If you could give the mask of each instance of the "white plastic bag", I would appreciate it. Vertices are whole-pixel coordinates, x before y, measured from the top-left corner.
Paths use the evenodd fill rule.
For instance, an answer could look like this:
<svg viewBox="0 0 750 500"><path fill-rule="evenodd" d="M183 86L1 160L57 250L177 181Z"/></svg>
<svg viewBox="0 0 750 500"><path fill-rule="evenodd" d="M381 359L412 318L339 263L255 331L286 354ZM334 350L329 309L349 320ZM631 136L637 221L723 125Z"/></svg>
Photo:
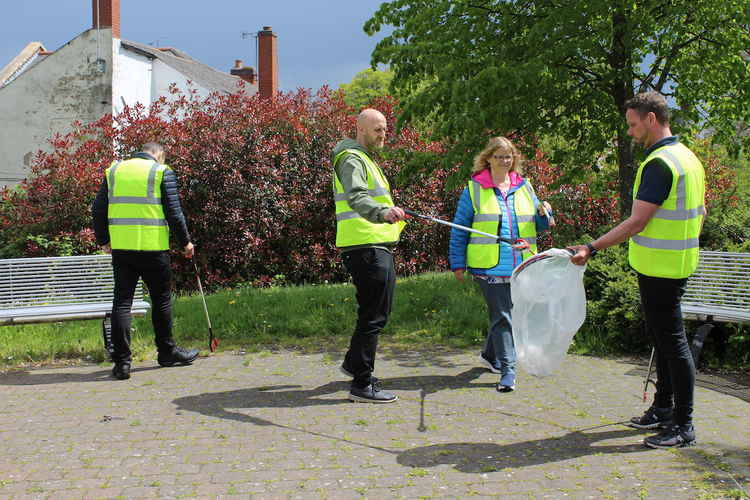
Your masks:
<svg viewBox="0 0 750 500"><path fill-rule="evenodd" d="M575 265L570 261L571 255L567 250L553 248L530 258L514 269L511 279L512 313L512 328L518 365L527 372L540 377L549 376L560 366L576 332L584 322L586 314L586 300L583 282L584 266Z"/></svg>

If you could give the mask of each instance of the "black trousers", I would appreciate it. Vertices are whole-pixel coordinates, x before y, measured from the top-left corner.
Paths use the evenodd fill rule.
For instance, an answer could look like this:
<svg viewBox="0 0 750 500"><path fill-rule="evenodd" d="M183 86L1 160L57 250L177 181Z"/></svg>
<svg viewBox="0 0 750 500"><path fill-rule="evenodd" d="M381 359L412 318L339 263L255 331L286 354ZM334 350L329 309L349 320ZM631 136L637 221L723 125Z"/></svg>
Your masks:
<svg viewBox="0 0 750 500"><path fill-rule="evenodd" d="M113 358L115 362L130 362L132 358L130 346L131 309L135 290L139 278L143 278L148 290L152 307L152 322L155 334L155 342L159 353L170 354L175 345L172 334L171 293L171 271L169 251L144 251L112 250L112 259L114 282L114 296L112 312L112 336L114 351Z"/></svg>
<svg viewBox="0 0 750 500"><path fill-rule="evenodd" d="M362 388L370 385L374 366L379 333L386 324L392 308L396 282L393 256L391 252L378 248L365 248L343 252L342 257L343 263L352 277L355 286L358 305L357 322L344 363L345 367L354 375L352 386Z"/></svg>
<svg viewBox="0 0 750 500"><path fill-rule="evenodd" d="M647 330L653 338L656 351L656 362L657 380L654 401L655 406L662 408L674 407L674 422L680 425L692 423L694 399L695 373L694 363L685 332L680 302L685 290L687 279L674 279L645 276L639 273L638 277L642 306Z"/></svg>

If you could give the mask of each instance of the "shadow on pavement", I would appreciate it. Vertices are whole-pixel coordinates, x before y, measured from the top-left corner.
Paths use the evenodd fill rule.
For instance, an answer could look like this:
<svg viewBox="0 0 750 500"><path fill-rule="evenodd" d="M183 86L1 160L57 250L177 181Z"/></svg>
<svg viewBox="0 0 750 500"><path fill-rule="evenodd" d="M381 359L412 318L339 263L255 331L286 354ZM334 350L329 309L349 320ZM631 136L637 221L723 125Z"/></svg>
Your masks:
<svg viewBox="0 0 750 500"><path fill-rule="evenodd" d="M647 451L641 443L622 445L595 445L600 441L642 434L643 432L631 429L600 432L586 432L594 429L582 429L562 436L505 445L489 443L458 443L427 446L406 451L386 448L330 434L279 423L247 414L242 410L256 408L299 408L308 406L349 404L348 399L322 397L337 392L348 391L349 381L335 381L310 389L301 389L296 385L276 385L182 397L173 400L178 412L185 411L262 426L271 426L368 448L395 455L399 464L412 467L428 467L443 464L453 464L457 470L464 472L486 472L507 467L519 467L558 461L597 453L630 453ZM472 383L475 379L487 371L481 368L473 368L455 376L429 376L399 377L382 380L386 388L396 390L420 390L421 394L434 393L445 389L472 388L493 388L493 383ZM507 414L514 417L523 416Z"/></svg>
<svg viewBox="0 0 750 500"><path fill-rule="evenodd" d="M650 451L640 443L627 444L595 445L598 441L634 436L643 432L628 429L589 433L575 431L562 436L507 444L485 443L455 443L439 444L416 448L400 453L397 458L398 463L405 466L423 468L441 465L453 465L456 470L465 473L484 473L509 468L514 468L544 464L600 453L633 453Z"/></svg>
<svg viewBox="0 0 750 500"><path fill-rule="evenodd" d="M349 403L348 398L324 398L323 396L339 392L349 392L350 381L335 381L310 389L299 389L299 385L283 385L265 386L176 398L173 402L179 409L222 418L254 422L243 413L227 410L227 408L237 409L250 408L274 408L287 407L291 408ZM487 370L476 367L456 375L442 375L387 378L382 380L384 386L387 390L422 391L427 394L447 389L472 388L494 388L494 383L472 383Z"/></svg>
<svg viewBox="0 0 750 500"><path fill-rule="evenodd" d="M379 347L378 357L384 360L391 360L396 361L399 366L406 367L423 367L456 368L457 364L451 357L458 354L462 354L466 351L461 350L441 349L436 348L430 349L404 349L394 348L387 345Z"/></svg>
<svg viewBox="0 0 750 500"><path fill-rule="evenodd" d="M54 371L45 373L40 373L36 371L15 371L0 375L0 385L38 385L68 383L97 382L105 381L118 382L112 376L112 371L109 367L108 369L85 373L70 373ZM131 373L148 371L162 368L158 366L148 366L146 367L138 367L132 368Z"/></svg>

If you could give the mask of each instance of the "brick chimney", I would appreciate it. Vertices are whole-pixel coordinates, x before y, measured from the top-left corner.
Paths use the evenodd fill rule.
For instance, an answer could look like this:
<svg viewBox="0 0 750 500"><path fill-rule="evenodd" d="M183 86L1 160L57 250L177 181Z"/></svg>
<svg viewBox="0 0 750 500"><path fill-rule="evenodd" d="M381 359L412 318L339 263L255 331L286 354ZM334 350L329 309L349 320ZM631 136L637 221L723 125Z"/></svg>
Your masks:
<svg viewBox="0 0 750 500"><path fill-rule="evenodd" d="M274 97L278 90L278 70L277 47L277 36L273 32L271 26L264 26L262 31L258 31L258 49L259 93L261 97Z"/></svg>
<svg viewBox="0 0 750 500"><path fill-rule="evenodd" d="M120 18L120 0L92 0L92 26L94 29L101 28L111 28L113 38L121 38L121 34L120 29L121 25Z"/></svg>
<svg viewBox="0 0 750 500"><path fill-rule="evenodd" d="M243 65L243 61L238 59L235 63L234 67L230 70L230 74L234 75L239 77L245 81L253 85L256 84L256 74L254 68Z"/></svg>

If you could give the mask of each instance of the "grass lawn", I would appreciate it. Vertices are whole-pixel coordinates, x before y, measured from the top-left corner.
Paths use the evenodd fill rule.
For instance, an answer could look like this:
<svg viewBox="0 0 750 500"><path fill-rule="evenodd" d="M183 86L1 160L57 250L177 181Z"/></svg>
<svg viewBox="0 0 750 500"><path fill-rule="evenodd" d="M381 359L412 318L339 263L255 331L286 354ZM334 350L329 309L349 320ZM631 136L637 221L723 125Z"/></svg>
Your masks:
<svg viewBox="0 0 750 500"><path fill-rule="evenodd" d="M221 340L219 351L241 349L247 351L278 348L290 348L308 351L343 351L347 348L356 317L355 288L350 284L280 287L265 289L242 288L222 290L206 297L214 333ZM393 314L381 336L382 345L408 345L412 347L466 347L483 343L487 322L486 307L476 286L471 281L457 282L451 273L430 273L398 280ZM104 362L100 321L76 321L0 327L0 370L34 364L69 363L84 361ZM208 331L200 295L178 296L173 309L175 338L180 345L207 351ZM156 358L150 315L135 319L132 325L132 349L135 361Z"/></svg>

